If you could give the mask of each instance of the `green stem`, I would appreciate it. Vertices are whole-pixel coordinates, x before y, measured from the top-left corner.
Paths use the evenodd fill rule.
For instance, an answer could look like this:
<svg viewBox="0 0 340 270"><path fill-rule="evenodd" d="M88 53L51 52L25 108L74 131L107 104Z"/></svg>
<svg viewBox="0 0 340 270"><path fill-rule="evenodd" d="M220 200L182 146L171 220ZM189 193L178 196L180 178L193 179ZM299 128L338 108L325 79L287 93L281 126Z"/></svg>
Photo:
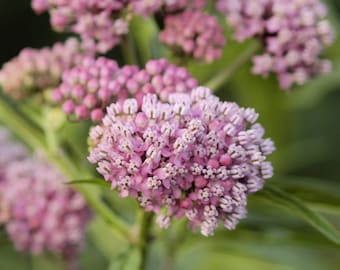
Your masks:
<svg viewBox="0 0 340 270"><path fill-rule="evenodd" d="M138 214L137 222L139 225L139 239L138 243L140 248L141 258L139 270L143 270L146 269L148 253L149 251L150 237L151 221L152 223L153 214L151 213L146 212L142 208Z"/></svg>
<svg viewBox="0 0 340 270"><path fill-rule="evenodd" d="M55 153L58 152L59 146L58 137L57 139L56 134L54 130L50 129L45 127L45 135L47 143L48 150Z"/></svg>
<svg viewBox="0 0 340 270"><path fill-rule="evenodd" d="M57 152L53 149L51 150L46 143L43 133L38 129L33 127L30 123L21 116L19 111L11 106L9 104L3 97L0 97L0 120L19 137L31 147L34 149L39 149L43 150L49 160L55 164L64 174L68 178L72 180L84 177L88 177L89 173L74 166L74 162L68 159L68 157L60 148ZM93 193L93 187L89 188L78 186L77 189L84 197L87 201L105 221L111 225L113 232L125 239L128 239L130 233L128 224L127 224L112 212L109 207L102 202L99 193Z"/></svg>
<svg viewBox="0 0 340 270"><path fill-rule="evenodd" d="M82 185L78 185L76 188L84 197L86 200L93 208L104 220L104 221L110 225L112 232L116 235L127 239L129 235L129 225L126 223L113 213L109 207L101 201L100 194L98 193L94 193L94 187L86 187ZM46 154L50 160L56 164L63 173L70 179L88 178L91 177L88 172L80 168L75 167L73 161L69 160L67 155L60 151L58 152L53 152L47 150Z"/></svg>
<svg viewBox="0 0 340 270"><path fill-rule="evenodd" d="M15 107L11 106L1 95L0 100L0 121L13 131L15 134L25 142L33 149L35 148L46 147L46 143L43 135L36 127L35 129L28 119L24 119L18 112Z"/></svg>
<svg viewBox="0 0 340 270"><path fill-rule="evenodd" d="M178 252L179 247L186 241L186 237L188 236L187 229L187 222L184 220L180 220L177 224L173 224L171 229L172 233L167 232L163 232L167 235L165 243L166 243L166 252L165 257L161 265L161 269L168 270L170 270L174 268L175 260L176 257Z"/></svg>
<svg viewBox="0 0 340 270"><path fill-rule="evenodd" d="M127 34L125 38L123 39L121 47L122 47L124 57L126 64L134 65L138 65L139 61L136 53L136 49L134 44L133 37L132 38L131 34Z"/></svg>
<svg viewBox="0 0 340 270"><path fill-rule="evenodd" d="M250 59L259 48L259 43L255 42L249 45L249 47L244 50L240 56L236 58L236 60L229 65L206 83L205 82L205 86L209 88L213 91L215 92L216 91L227 82L234 73L246 62Z"/></svg>
<svg viewBox="0 0 340 270"><path fill-rule="evenodd" d="M41 127L41 114L37 111L33 109L30 105L25 102L25 103L20 104L20 108L22 112L26 115L29 115L29 117L32 121L36 125L40 127Z"/></svg>

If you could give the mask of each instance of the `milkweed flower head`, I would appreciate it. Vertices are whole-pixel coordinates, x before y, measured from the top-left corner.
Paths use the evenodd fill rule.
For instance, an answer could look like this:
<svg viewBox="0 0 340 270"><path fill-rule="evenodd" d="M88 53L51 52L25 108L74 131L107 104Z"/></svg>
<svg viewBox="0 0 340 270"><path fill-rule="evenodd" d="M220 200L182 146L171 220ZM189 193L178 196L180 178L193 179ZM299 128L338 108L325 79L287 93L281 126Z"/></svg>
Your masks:
<svg viewBox="0 0 340 270"><path fill-rule="evenodd" d="M122 36L128 33L128 29L130 17L128 8L129 4L134 1L128 0L93 0L95 1L79 0L63 1L57 0L32 0L32 7L36 13L41 13L47 10L50 14L50 19L52 27L59 31L71 31L80 35L82 39L84 47L89 50L93 50L102 53L108 52L111 48L120 43Z"/></svg>
<svg viewBox="0 0 340 270"><path fill-rule="evenodd" d="M69 187L64 185L65 178L57 170L46 163L40 157L36 157L11 163L6 172L6 180L0 191L4 205L5 205L8 217L4 224L6 230L16 249L34 254L39 254L45 252L57 253L63 255L65 259L72 260L77 253L82 244L85 228L89 218L89 210L82 196Z"/></svg>
<svg viewBox="0 0 340 270"><path fill-rule="evenodd" d="M80 43L76 39L72 38L63 43L57 43L51 48L36 49L28 48L23 49L16 58L13 59L4 65L0 71L0 83L5 93L16 99L23 99L39 93L48 88L56 87L60 81L63 71L72 67L79 63L83 54Z"/></svg>
<svg viewBox="0 0 340 270"><path fill-rule="evenodd" d="M202 11L197 11L187 10L178 14L165 16L165 28L160 34L160 41L168 46L177 54L181 56L187 56L207 62L212 62L221 57L223 47L226 42L222 28L219 24L217 18Z"/></svg>
<svg viewBox="0 0 340 270"><path fill-rule="evenodd" d="M84 59L80 65L64 73L62 84L54 90L52 95L55 102L62 104L62 108L67 115L74 116L76 120L85 120L90 119L94 122L98 122L102 120L108 105L114 102L122 103L126 99L132 96L136 97L139 105L146 93L156 93L163 101L170 93L177 92L188 92L197 85L197 81L191 77L185 68L175 66L164 59L154 60L150 60L142 70L136 66L129 65L119 68L115 61L102 57L96 59L89 57Z"/></svg>
<svg viewBox="0 0 340 270"><path fill-rule="evenodd" d="M115 103L110 105L101 125L95 127L90 131L91 150L88 158L90 162L97 165L98 172L104 176L105 180L111 182L112 189L117 189L122 197L130 196L137 199L142 207L157 214L157 221L163 229L169 226L172 218L187 218L192 229L199 229L204 236L212 236L220 220L228 230L234 229L239 220L246 216L247 195L261 189L265 180L272 177L273 170L270 162L266 161L266 156L273 152L275 148L272 140L263 138L264 130L260 124L256 123L258 115L253 109L239 107L236 103L219 101L207 88L197 87L190 93L177 93L169 95L167 102L163 102L155 95L149 94L144 97L141 107L136 99L126 99L123 104Z"/></svg>
<svg viewBox="0 0 340 270"><path fill-rule="evenodd" d="M331 44L334 38L334 32L329 22L326 18L327 12L326 6L318 0L258 0L254 1L238 0L218 0L217 7L226 17L228 23L235 32L235 38L240 41L252 37L259 38L264 44L264 53L253 58L254 66L252 70L254 74L259 74L266 76L270 73L276 73L282 89L288 89L294 84L302 85L309 79L319 74L330 72L331 68L331 61L319 59L324 47Z"/></svg>

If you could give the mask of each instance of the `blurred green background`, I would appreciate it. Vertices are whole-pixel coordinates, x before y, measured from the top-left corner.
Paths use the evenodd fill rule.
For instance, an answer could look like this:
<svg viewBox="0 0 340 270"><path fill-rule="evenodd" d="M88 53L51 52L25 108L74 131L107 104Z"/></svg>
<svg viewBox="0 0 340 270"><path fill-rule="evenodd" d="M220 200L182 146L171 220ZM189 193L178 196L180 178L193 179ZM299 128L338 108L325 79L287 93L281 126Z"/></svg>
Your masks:
<svg viewBox="0 0 340 270"><path fill-rule="evenodd" d="M340 127L339 123L340 111L340 42L339 34L336 43L325 51L325 57L332 59L334 66L333 73L311 81L303 87L296 87L289 93L279 90L275 78L264 79L250 74L250 62L243 66L217 94L225 99L236 101L243 106L255 107L260 114L260 121L266 129L268 135L276 142L277 150L271 158L275 168L275 178L269 181L302 199L313 209L324 215L336 228L340 229ZM154 243L148 269L243 270L283 270L287 269L310 270L340 270L340 248L326 238L305 222L284 208L279 208L259 195L253 195L249 201L249 217L240 223L236 231L230 232L221 229L214 237L207 239L187 231L181 233L181 224L176 224L166 233L161 233L161 237ZM28 46L36 48L51 45L58 40L63 40L65 36L54 32L50 28L48 14L37 16L31 10L29 0L1 0L0 5L0 30L1 36L0 65L17 55L21 49ZM125 245L112 237L107 237L110 233L100 220L96 220L90 225L87 248L81 257L84 269L114 269L114 263L122 257ZM63 269L56 258L51 255L35 257L14 252L4 232L0 230L0 270L15 269L19 270L32 269L46 270ZM241 53L247 44L237 44L230 39L223 58L210 66L188 63L190 71L203 83L221 67ZM331 21L336 29L340 31L340 0L328 0ZM117 204L126 204L129 208L130 203L117 200ZM171 243L169 252L164 242Z"/></svg>

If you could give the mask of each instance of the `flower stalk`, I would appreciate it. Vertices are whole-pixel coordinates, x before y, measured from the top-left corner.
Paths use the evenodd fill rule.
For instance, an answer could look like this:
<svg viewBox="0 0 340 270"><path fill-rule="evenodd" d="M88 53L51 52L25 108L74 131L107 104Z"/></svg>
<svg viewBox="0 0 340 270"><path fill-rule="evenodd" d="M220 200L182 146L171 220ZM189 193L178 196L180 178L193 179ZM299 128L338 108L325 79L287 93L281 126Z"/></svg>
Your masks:
<svg viewBox="0 0 340 270"><path fill-rule="evenodd" d="M259 48L260 47L259 43L253 41L245 51L243 51L241 55L233 62L224 69L222 70L212 78L206 83L204 85L209 88L214 92L215 92L228 81L235 72L245 63L250 59Z"/></svg>
<svg viewBox="0 0 340 270"><path fill-rule="evenodd" d="M146 212L140 208L137 221L139 225L139 245L141 256L140 266L139 270L143 270L146 269L147 260L149 248L150 240L150 233L152 225L151 223L153 218L153 213Z"/></svg>

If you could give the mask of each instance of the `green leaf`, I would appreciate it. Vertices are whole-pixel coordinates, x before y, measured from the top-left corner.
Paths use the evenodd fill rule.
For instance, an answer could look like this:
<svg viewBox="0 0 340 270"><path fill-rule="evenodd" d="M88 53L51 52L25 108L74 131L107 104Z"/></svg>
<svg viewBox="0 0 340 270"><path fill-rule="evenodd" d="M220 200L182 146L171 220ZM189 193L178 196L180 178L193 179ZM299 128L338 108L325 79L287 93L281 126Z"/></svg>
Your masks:
<svg viewBox="0 0 340 270"><path fill-rule="evenodd" d="M211 269L218 270L230 269L237 270L253 270L257 269L266 270L291 270L293 269L284 263L272 262L269 260L260 256L253 255L248 252L236 251L232 249L224 249L226 248L211 245L207 246L202 244L202 243L194 246L182 253L179 257L174 269L179 270L192 270L190 269L201 270Z"/></svg>
<svg viewBox="0 0 340 270"><path fill-rule="evenodd" d="M139 16L135 16L131 22L130 27L130 31L133 37L139 57L143 65L152 58L161 58L164 54L164 49L159 41L158 36L158 29L156 24L153 20L144 18Z"/></svg>
<svg viewBox="0 0 340 270"><path fill-rule="evenodd" d="M270 182L290 193L297 196L305 201L305 202L319 204L324 204L329 205L335 208L340 208L340 195L338 191L340 187L337 183L333 183L330 181L326 181L322 179L314 178L310 177L294 176L285 177L277 176Z"/></svg>
<svg viewBox="0 0 340 270"><path fill-rule="evenodd" d="M65 268L65 264L61 257L55 256L57 255L47 254L42 254L44 255L32 256L31 257L31 262L32 270L64 270Z"/></svg>
<svg viewBox="0 0 340 270"><path fill-rule="evenodd" d="M141 262L141 256L140 249L138 248L134 248L128 253L123 269L121 270L134 270L138 269Z"/></svg>
<svg viewBox="0 0 340 270"><path fill-rule="evenodd" d="M29 119L28 119L24 113L19 110L18 106L3 93L0 86L0 121L4 124L16 135L20 138L32 148L34 149L38 147L44 147L45 143L44 137L41 129L37 126Z"/></svg>
<svg viewBox="0 0 340 270"><path fill-rule="evenodd" d="M110 264L107 270L119 270L123 269L124 262L125 256L121 256L123 257L115 257Z"/></svg>
<svg viewBox="0 0 340 270"><path fill-rule="evenodd" d="M119 255L112 259L112 261L109 266L108 270L138 270L141 262L141 254L139 249L137 248L132 248L126 252Z"/></svg>
<svg viewBox="0 0 340 270"><path fill-rule="evenodd" d="M86 243L83 250L81 252L79 258L79 265L80 265L79 269L84 270L103 269L107 269L109 262L112 258L113 254L111 254L108 260L97 246L95 242L98 239L91 239L92 235L90 237L89 233L86 233ZM102 237L107 239L107 229L105 231L105 229L98 232ZM108 228L104 222L102 222L104 228ZM105 241L108 242L107 240Z"/></svg>
<svg viewBox="0 0 340 270"><path fill-rule="evenodd" d="M295 231L286 230L286 228L276 228L273 226L260 233L258 229L249 230L245 230L239 227L234 231L227 231L221 228L215 236L203 240L201 237L191 236L189 240L185 242L181 249L177 260L180 267L167 269L184 269L188 270L193 269L234 269L247 269L245 270L265 269L274 270L272 269L317 270L325 269L330 270L338 270L337 266L340 262L338 256L332 254L338 254L339 247L329 242L323 242L324 238L319 238L319 234L307 232L302 234ZM238 256L241 260L235 260L228 257ZM217 254L221 255L218 261L214 258ZM257 265L259 263L263 264L263 266ZM312 242L310 238L315 238Z"/></svg>
<svg viewBox="0 0 340 270"><path fill-rule="evenodd" d="M65 183L65 184L70 185L80 185L78 184L93 185L102 186L108 188L112 187L111 186L111 184L103 179L99 178L95 178L91 179L87 179L73 180Z"/></svg>
<svg viewBox="0 0 340 270"><path fill-rule="evenodd" d="M8 245L1 245L0 248L0 269L7 270L7 269L24 270L31 270L30 263L30 256L24 253L18 253L14 250L12 246Z"/></svg>
<svg viewBox="0 0 340 270"><path fill-rule="evenodd" d="M112 258L116 257L124 252L128 249L128 245L127 241L124 241L119 237L112 233L111 227L102 219L97 215L91 222L88 228L88 234L90 240L96 248L110 263Z"/></svg>
<svg viewBox="0 0 340 270"><path fill-rule="evenodd" d="M267 186L265 189L258 193L258 194L263 196L271 202L284 207L288 208L304 219L306 221L321 233L330 240L339 245L340 245L340 235L339 231L334 228L325 218L314 211L298 198L290 194L283 191L276 187L272 186Z"/></svg>

